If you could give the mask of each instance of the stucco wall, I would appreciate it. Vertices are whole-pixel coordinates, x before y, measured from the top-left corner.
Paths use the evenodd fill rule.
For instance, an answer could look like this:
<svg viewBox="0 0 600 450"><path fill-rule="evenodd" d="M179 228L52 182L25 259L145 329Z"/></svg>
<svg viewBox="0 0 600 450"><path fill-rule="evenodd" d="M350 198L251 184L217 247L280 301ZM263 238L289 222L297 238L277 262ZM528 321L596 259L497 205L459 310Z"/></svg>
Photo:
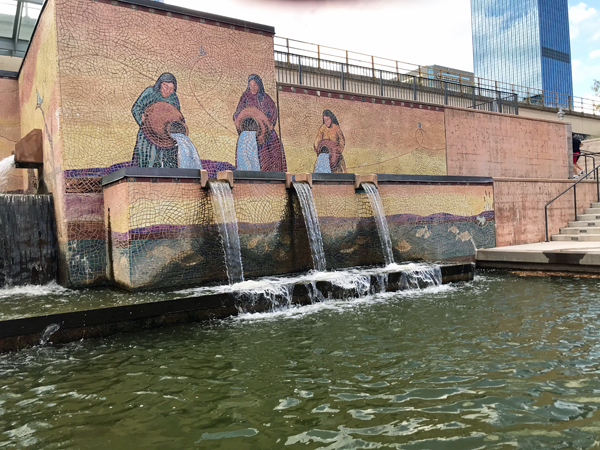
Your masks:
<svg viewBox="0 0 600 450"><path fill-rule="evenodd" d="M2 102L2 106L0 109L0 160L10 156L14 149L16 143L20 138L21 134L20 125L20 116L19 93L18 81L14 79L10 79L0 78L0 98ZM11 172L5 188L5 192L12 192L19 193L25 191L23 170L16 170Z"/></svg>
<svg viewBox="0 0 600 450"><path fill-rule="evenodd" d="M446 108L445 113L447 152L448 175L465 176L515 177L536 178L567 179L569 175L569 163L567 143L567 125L563 123L529 119L515 116L451 108Z"/></svg>
<svg viewBox="0 0 600 450"><path fill-rule="evenodd" d="M495 215L496 219L496 246L502 246L515 245L540 242L545 241L545 227L544 206L551 200L567 189L573 184L573 180L552 180L510 179L494 178ZM574 221L574 214L573 193L571 191L549 206L548 211L549 235L558 234L560 228L567 226L569 221ZM582 213L584 208L589 208L591 203L597 201L596 184L592 181L585 181L578 184L577 191L578 213Z"/></svg>

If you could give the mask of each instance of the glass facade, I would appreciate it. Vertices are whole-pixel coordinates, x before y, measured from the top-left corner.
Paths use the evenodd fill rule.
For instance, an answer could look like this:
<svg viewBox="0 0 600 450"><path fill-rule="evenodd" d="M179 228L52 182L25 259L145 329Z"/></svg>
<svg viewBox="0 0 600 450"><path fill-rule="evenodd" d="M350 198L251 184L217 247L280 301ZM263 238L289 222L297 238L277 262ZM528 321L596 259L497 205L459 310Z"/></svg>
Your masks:
<svg viewBox="0 0 600 450"><path fill-rule="evenodd" d="M474 74L479 77L536 89L541 89L565 95L572 95L573 90L572 83L571 58L568 15L568 0L471 0L474 65Z"/></svg>

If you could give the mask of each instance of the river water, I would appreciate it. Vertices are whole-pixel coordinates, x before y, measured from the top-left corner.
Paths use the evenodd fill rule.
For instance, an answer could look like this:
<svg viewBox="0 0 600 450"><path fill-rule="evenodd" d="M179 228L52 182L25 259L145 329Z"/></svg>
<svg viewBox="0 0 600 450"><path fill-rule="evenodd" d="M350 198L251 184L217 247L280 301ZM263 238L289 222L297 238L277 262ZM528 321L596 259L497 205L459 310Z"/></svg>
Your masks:
<svg viewBox="0 0 600 450"><path fill-rule="evenodd" d="M346 302L332 301L270 313L248 314L208 324L192 324L99 340L84 341L57 348L40 347L0 356L0 448L81 449L275 449L279 448L324 449L422 449L593 448L600 440L600 318L599 279L533 277L527 278L490 272L477 276L474 282L428 288L424 290L374 296Z"/></svg>

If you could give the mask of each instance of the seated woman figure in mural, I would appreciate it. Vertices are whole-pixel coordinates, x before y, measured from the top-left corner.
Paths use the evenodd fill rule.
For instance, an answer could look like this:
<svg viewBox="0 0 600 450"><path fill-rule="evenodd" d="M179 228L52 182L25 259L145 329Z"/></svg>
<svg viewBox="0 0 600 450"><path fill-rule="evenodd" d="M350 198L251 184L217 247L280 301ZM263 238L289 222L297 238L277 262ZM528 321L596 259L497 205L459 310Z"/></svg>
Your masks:
<svg viewBox="0 0 600 450"><path fill-rule="evenodd" d="M274 129L277 121L277 108L275 103L265 91L262 80L259 75L253 74L248 77L248 87L241 97L233 117L239 135L236 152L236 170L274 171L285 172L287 167L284 149Z"/></svg>
<svg viewBox="0 0 600 450"><path fill-rule="evenodd" d="M346 167L343 154L345 146L345 139L336 117L329 109L323 110L323 123L320 128L315 139L314 149L317 154L317 159L314 170L315 173L346 173Z"/></svg>
<svg viewBox="0 0 600 450"><path fill-rule="evenodd" d="M188 132L184 117L180 111L180 105L177 93L177 81L174 75L165 72L159 77L154 86L147 87L132 106L132 114L140 128L138 132L137 139L133 155L132 165L139 167L153 167L178 168L178 145L174 137L187 136Z"/></svg>

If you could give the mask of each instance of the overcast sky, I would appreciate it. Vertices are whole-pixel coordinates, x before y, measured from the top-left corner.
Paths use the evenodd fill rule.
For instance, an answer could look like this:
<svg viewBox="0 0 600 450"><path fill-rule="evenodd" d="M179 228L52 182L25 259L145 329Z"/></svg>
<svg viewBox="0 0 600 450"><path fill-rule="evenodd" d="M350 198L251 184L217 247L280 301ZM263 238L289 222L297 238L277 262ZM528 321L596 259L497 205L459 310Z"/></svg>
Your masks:
<svg viewBox="0 0 600 450"><path fill-rule="evenodd" d="M411 63L425 65L436 64L469 71L473 70L470 12L470 0L325 0L317 1L295 0L165 0L166 3L263 24L274 26L277 36L330 46ZM591 95L591 86L594 79L600 79L600 0L589 0L585 2L569 0L574 84L574 95L583 97Z"/></svg>

